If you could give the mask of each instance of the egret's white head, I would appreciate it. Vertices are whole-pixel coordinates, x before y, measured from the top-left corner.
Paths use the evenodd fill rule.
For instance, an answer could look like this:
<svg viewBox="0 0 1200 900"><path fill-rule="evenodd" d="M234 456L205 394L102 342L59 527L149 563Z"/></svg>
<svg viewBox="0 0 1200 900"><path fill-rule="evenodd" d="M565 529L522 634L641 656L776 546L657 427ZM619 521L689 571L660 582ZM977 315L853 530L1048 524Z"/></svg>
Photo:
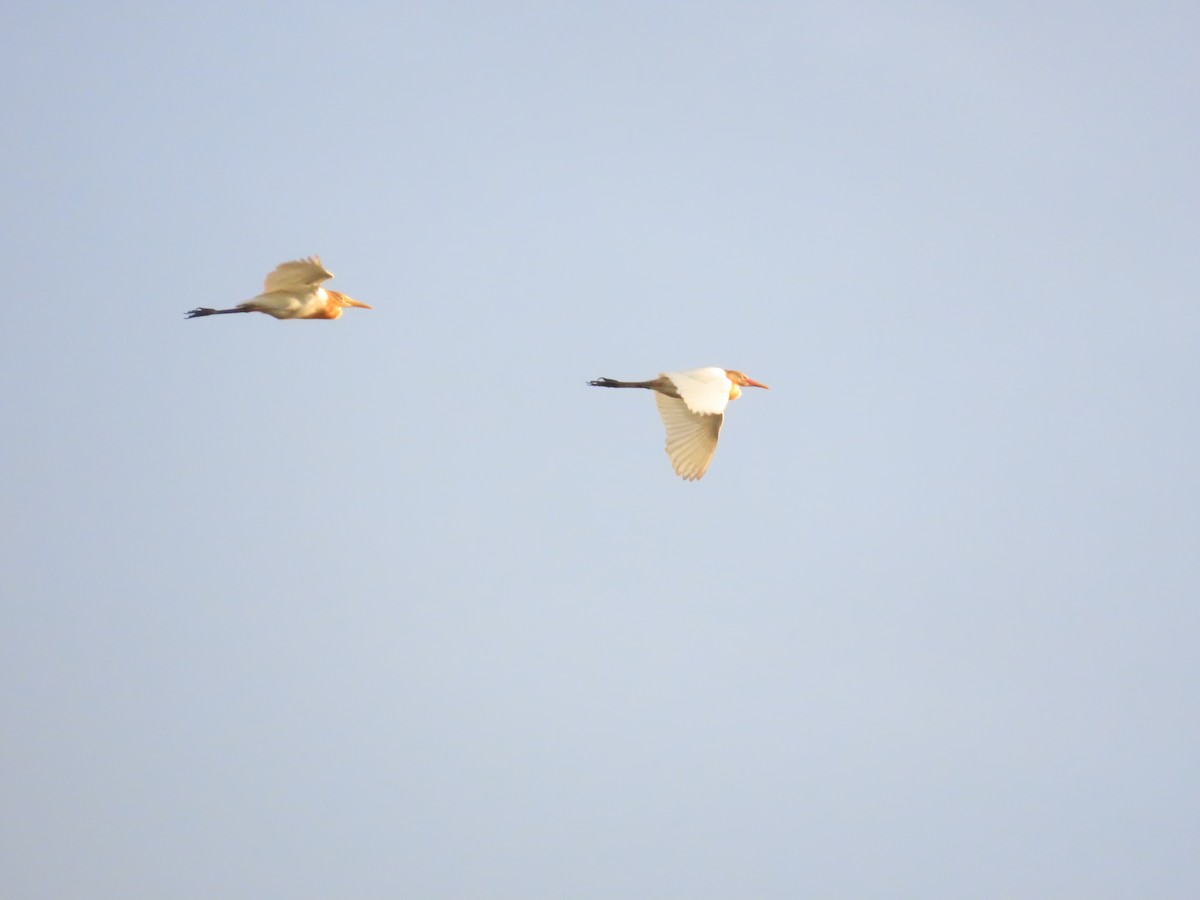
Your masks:
<svg viewBox="0 0 1200 900"><path fill-rule="evenodd" d="M354 307L368 309L373 309L373 307L365 303L353 299L346 295L339 292L329 291L330 295L341 307Z"/></svg>
<svg viewBox="0 0 1200 900"><path fill-rule="evenodd" d="M744 386L756 387L764 389L770 388L766 385L751 379L742 372L735 370L725 370L727 376L733 384L729 395L730 399L737 399L742 393L740 388Z"/></svg>
<svg viewBox="0 0 1200 900"><path fill-rule="evenodd" d="M769 386L751 379L742 372L735 370L726 370L727 377L736 385L744 387L747 386L765 389L769 389Z"/></svg>

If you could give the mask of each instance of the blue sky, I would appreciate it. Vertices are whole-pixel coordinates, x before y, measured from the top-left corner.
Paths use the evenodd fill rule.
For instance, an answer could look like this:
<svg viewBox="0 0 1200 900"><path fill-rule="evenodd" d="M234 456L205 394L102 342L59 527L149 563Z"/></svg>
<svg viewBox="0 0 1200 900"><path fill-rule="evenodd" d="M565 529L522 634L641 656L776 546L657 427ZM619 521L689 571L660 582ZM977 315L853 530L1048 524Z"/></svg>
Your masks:
<svg viewBox="0 0 1200 900"><path fill-rule="evenodd" d="M10 298L0 346L8 435L1 459L0 894L24 897L1189 897L1200 880L1200 719L1196 714L1200 499L1197 354L1200 124L1194 4L514 3L37 5L6 11L2 230ZM697 485L673 476L651 397L586 387L597 376L633 379L705 364L736 368L773 386L732 403L714 466ZM247 300L277 262L319 252L343 291L376 307L332 322L277 322L261 315L184 321L184 310Z"/></svg>

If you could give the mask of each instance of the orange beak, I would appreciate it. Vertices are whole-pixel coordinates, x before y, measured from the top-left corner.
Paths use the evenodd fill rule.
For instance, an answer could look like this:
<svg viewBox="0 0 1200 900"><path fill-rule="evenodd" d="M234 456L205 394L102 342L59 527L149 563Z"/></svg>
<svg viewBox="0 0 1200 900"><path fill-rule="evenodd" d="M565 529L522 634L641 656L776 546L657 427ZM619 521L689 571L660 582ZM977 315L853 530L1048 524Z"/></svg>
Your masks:
<svg viewBox="0 0 1200 900"><path fill-rule="evenodd" d="M769 389L769 386L762 383L756 381L747 377L746 382L746 386L750 386L765 389Z"/></svg>
<svg viewBox="0 0 1200 900"><path fill-rule="evenodd" d="M367 304L347 297L345 300L345 305L355 307L367 309L373 309L373 307Z"/></svg>

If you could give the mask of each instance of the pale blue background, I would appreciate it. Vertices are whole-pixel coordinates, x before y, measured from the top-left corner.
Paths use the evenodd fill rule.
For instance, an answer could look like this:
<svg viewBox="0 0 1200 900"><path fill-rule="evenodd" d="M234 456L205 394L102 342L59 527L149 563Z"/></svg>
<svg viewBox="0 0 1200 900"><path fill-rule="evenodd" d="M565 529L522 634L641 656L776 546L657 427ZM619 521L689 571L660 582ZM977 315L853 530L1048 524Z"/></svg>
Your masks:
<svg viewBox="0 0 1200 900"><path fill-rule="evenodd" d="M1195 897L1200 890L1198 255L1200 248L1200 10L1195 3L240 3L7 4L3 16L4 437L0 702L0 896L15 898L526 898ZM774 387L733 403L714 467L699 485L673 477L651 397L587 388L590 377L639 378L704 364L738 368ZM244 301L278 261L320 252L342 291L376 306L331 323L279 323L260 315L184 321L185 309Z"/></svg>

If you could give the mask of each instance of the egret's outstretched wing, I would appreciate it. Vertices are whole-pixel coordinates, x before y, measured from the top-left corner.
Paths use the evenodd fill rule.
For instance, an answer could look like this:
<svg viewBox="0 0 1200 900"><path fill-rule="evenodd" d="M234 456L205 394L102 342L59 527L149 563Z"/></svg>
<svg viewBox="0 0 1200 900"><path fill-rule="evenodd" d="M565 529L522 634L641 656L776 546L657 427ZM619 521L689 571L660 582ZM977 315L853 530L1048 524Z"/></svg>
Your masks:
<svg viewBox="0 0 1200 900"><path fill-rule="evenodd" d="M672 383L690 411L701 414L719 414L723 413L729 401L733 383L727 376L724 369L717 367L707 367L681 372L664 374Z"/></svg>
<svg viewBox="0 0 1200 900"><path fill-rule="evenodd" d="M714 456L723 420L722 413L704 414L693 412L683 400L655 392L655 399L667 433L666 450L677 474L687 480L698 480L704 475Z"/></svg>
<svg viewBox="0 0 1200 900"><path fill-rule="evenodd" d="M289 261L281 264L265 278L265 293L281 291L303 291L315 288L325 281L333 277L332 273L326 270L317 255L305 259Z"/></svg>

